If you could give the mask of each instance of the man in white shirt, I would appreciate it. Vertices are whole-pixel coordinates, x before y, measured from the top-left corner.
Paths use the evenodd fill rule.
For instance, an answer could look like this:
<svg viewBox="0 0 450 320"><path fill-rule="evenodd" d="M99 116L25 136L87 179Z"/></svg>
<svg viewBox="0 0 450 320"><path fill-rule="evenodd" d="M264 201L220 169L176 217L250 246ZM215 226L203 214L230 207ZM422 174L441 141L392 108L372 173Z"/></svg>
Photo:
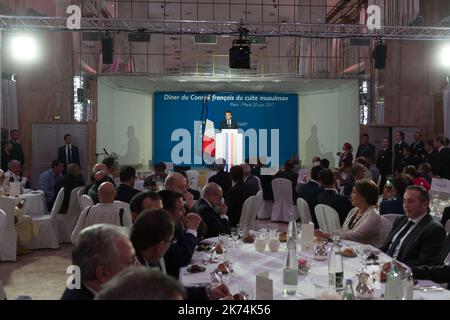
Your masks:
<svg viewBox="0 0 450 320"><path fill-rule="evenodd" d="M22 171L22 167L20 161L16 160L11 160L8 164L8 171L4 174L5 178L4 182L3 187L5 191L9 191L10 189L10 182L19 182L21 187L24 188L27 186L28 181L26 177L22 177L21 175Z"/></svg>
<svg viewBox="0 0 450 320"><path fill-rule="evenodd" d="M132 225L132 221L129 208L124 207L114 201L116 194L116 192L113 184L109 182L105 182L100 185L98 194L99 198L99 203L94 206L86 207L81 213L72 234L71 238L72 244L77 241L80 231L85 228L92 225L102 223L128 227Z"/></svg>

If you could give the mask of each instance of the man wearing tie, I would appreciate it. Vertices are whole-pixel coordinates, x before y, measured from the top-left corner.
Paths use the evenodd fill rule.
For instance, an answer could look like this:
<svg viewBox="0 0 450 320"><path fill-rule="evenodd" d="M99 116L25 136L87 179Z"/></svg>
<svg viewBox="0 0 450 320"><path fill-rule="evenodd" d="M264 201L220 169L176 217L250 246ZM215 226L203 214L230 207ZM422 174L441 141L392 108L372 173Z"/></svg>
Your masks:
<svg viewBox="0 0 450 320"><path fill-rule="evenodd" d="M57 156L58 161L60 161L64 163L64 168L63 175L67 174L67 168L70 163L75 163L79 165L81 168L80 164L80 160L78 147L71 144L72 140L71 141L71 136L70 134L66 134L65 133L64 138L65 145L59 148L58 151L58 158Z"/></svg>
<svg viewBox="0 0 450 320"><path fill-rule="evenodd" d="M226 119L226 120L221 121L220 125L221 127L221 129L237 129L238 127L237 122L233 120L232 119L232 115L231 111L226 111L225 115Z"/></svg>

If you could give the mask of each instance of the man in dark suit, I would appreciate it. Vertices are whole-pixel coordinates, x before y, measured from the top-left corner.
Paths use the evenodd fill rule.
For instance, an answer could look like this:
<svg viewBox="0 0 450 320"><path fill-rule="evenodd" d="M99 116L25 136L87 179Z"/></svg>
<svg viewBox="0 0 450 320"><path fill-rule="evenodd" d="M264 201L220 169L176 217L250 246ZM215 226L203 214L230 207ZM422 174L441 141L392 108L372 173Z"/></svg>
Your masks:
<svg viewBox="0 0 450 320"><path fill-rule="evenodd" d="M225 198L225 202L228 208L227 215L229 218L230 227L236 227L240 220L242 209L244 203L251 195L248 190L243 181L244 174L241 166L233 166L230 170L230 174L232 178L234 185L230 190L228 194Z"/></svg>
<svg viewBox="0 0 450 320"><path fill-rule="evenodd" d="M241 166L243 170L243 182L247 192L252 196L257 194L260 188L259 181L257 177L252 174L250 165L247 163L243 163L245 164L241 164Z"/></svg>
<svg viewBox="0 0 450 320"><path fill-rule="evenodd" d="M237 129L238 127L238 125L236 121L232 120L232 115L231 111L226 111L225 116L226 119L220 122L220 128L223 129Z"/></svg>
<svg viewBox="0 0 450 320"><path fill-rule="evenodd" d="M450 290L450 233L446 239L444 244L440 252L436 257L435 261L435 265L427 265L413 266L412 269L414 279L421 279L430 280L439 283L447 283L447 286Z"/></svg>
<svg viewBox="0 0 450 320"><path fill-rule="evenodd" d="M335 178L333 172L329 169L322 169L319 174L319 179L324 189L321 193L318 194L317 200L317 204L322 204L330 206L338 212L339 218L342 226L349 212L353 207L349 199L346 197L338 194L338 192L335 187L336 183Z"/></svg>
<svg viewBox="0 0 450 320"><path fill-rule="evenodd" d="M80 267L81 286L79 289L75 288L66 288L60 300L92 300L103 284L107 282L117 274L129 266L137 264L135 251L128 237L120 227L107 224L99 224L85 228L80 234L78 241L72 251L72 265Z"/></svg>
<svg viewBox="0 0 450 320"><path fill-rule="evenodd" d="M418 159L412 156L410 147L408 145L404 145L402 148L402 151L403 157L400 162L399 169L400 169L399 173L404 171L402 170L408 166L412 166L416 167L419 163L418 164Z"/></svg>
<svg viewBox="0 0 450 320"><path fill-rule="evenodd" d="M386 214L404 214L403 201L403 197L406 190L408 186L413 185L413 182L410 176L404 173L401 173L392 179L392 190L387 190L383 194L384 199L381 202L379 211L381 215Z"/></svg>
<svg viewBox="0 0 450 320"><path fill-rule="evenodd" d="M422 265L434 265L436 256L442 247L446 235L445 230L439 223L435 221L428 212L429 200L428 192L422 186L409 186L404 195L404 208L406 215L396 219L394 223L391 231L381 249L384 252L411 267Z"/></svg>
<svg viewBox="0 0 450 320"><path fill-rule="evenodd" d="M117 187L117 191L116 200L122 201L128 203L129 203L134 196L141 191L134 189L135 180L136 176L136 168L129 166L123 166L120 171L120 180L121 184Z"/></svg>
<svg viewBox="0 0 450 320"><path fill-rule="evenodd" d="M376 165L380 172L382 179L381 177L380 187L380 191L381 193L383 189L386 182L387 176L392 174L392 158L393 156L389 141L387 138L384 138L382 144L383 148L379 151L376 163Z"/></svg>
<svg viewBox="0 0 450 320"><path fill-rule="evenodd" d="M61 188L64 188L64 199L59 213L64 214L66 213L69 205L71 193L73 189L85 185L83 176L80 173L80 169L78 164L73 163L68 165L68 174L58 178L55 183L54 190L55 198Z"/></svg>
<svg viewBox="0 0 450 320"><path fill-rule="evenodd" d="M418 163L420 163L423 161L425 153L425 144L422 140L422 133L418 130L414 135L414 142L410 144L411 155L415 158Z"/></svg>
<svg viewBox="0 0 450 320"><path fill-rule="evenodd" d="M231 188L232 184L230 173L225 171L226 161L225 159L219 158L215 160L215 166L217 173L209 178L208 182L213 182L219 185L221 188L223 192L224 197L226 197L228 193L228 192Z"/></svg>
<svg viewBox="0 0 450 320"><path fill-rule="evenodd" d="M361 143L358 147L356 155L356 158L361 157L369 158L370 157L375 157L375 147L374 145L369 143L369 135L364 133L361 137Z"/></svg>
<svg viewBox="0 0 450 320"><path fill-rule="evenodd" d="M434 138L434 145L437 151L436 160L436 164L438 171L438 175L443 178L448 179L450 179L450 149L446 146L445 141L446 140L444 136L440 135Z"/></svg>
<svg viewBox="0 0 450 320"><path fill-rule="evenodd" d="M319 181L319 175L322 168L321 166L316 166L311 169L311 179L305 184L299 184L297 187L297 192L298 196L306 201L310 210L311 216L316 229L320 228L319 227L317 219L315 215L314 209L317 204L318 196L323 190Z"/></svg>
<svg viewBox="0 0 450 320"><path fill-rule="evenodd" d="M206 238L215 237L222 233L226 233L230 234L230 225L229 218L226 213L228 209L226 205L222 203L223 192L218 184L211 182L204 187L202 191L203 196L196 204L196 210L200 215L202 219L206 224L207 228ZM218 212L213 208L217 207Z"/></svg>
<svg viewBox="0 0 450 320"><path fill-rule="evenodd" d="M284 165L284 168L280 170L275 174L274 179L278 178L282 178L290 180L292 184L292 192L293 204L296 205L297 194L296 189L298 178L298 174L293 171L294 165L295 165L293 161L291 160L287 160Z"/></svg>
<svg viewBox="0 0 450 320"><path fill-rule="evenodd" d="M393 168L394 173L400 173L401 171L401 167L400 169L402 158L403 160L403 153L402 151L404 146L408 146L408 145L404 140L405 136L404 132L400 131L396 131L394 135L395 144L394 147L394 170Z"/></svg>
<svg viewBox="0 0 450 320"><path fill-rule="evenodd" d="M11 136L11 140L13 147L11 153L10 160L17 160L21 162L22 166L24 166L25 158L22 147L20 143L20 140L19 131L16 129L12 130L11 130L10 134Z"/></svg>
<svg viewBox="0 0 450 320"><path fill-rule="evenodd" d="M66 134L65 133L64 138L65 145L59 148L58 151L58 155L57 160L58 160L64 163L64 169L63 174L67 174L67 168L70 163L77 163L81 168L80 160L79 151L77 146L72 145L72 139L70 134Z"/></svg>
<svg viewBox="0 0 450 320"><path fill-rule="evenodd" d="M180 192L165 190L161 190L159 194L162 200L163 208L169 212L175 224L174 235L174 239L177 239L176 243L172 244L164 256L164 259L167 273L178 279L179 275L179 269L186 266L190 263L197 244L197 230L200 224L201 220L200 216L194 213L186 214L183 203L183 194Z"/></svg>

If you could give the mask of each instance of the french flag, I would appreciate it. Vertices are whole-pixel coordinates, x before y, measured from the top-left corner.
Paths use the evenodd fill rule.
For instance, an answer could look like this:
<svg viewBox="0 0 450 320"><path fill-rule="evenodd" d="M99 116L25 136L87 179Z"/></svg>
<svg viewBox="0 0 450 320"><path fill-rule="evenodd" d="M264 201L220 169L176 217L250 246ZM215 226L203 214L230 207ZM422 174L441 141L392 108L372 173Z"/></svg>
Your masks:
<svg viewBox="0 0 450 320"><path fill-rule="evenodd" d="M203 136L202 145L202 149L203 153L208 153L211 157L215 157L215 132L214 123L211 119L211 114L209 108L207 108L207 112L205 124L205 130Z"/></svg>

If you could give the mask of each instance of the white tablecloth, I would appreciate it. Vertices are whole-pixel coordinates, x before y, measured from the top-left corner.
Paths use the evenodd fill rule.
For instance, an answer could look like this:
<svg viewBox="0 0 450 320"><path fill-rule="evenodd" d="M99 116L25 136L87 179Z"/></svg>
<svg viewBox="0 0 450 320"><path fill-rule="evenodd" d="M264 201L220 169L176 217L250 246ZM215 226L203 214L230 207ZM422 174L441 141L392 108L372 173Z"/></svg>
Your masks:
<svg viewBox="0 0 450 320"><path fill-rule="evenodd" d="M256 275L266 271L269 271L269 277L273 280L274 294L274 299L288 299L283 296L282 270L285 257L286 245L282 243L278 252L270 252L267 247L265 252L257 252L253 244L244 244L236 249L231 249L228 258L233 264L234 271L231 277L226 281L232 294L239 292L239 284L244 283L255 291ZM311 258L311 267L310 272L306 278L299 278L298 288L301 295L288 298L292 299L310 299L316 297L316 289L312 279L318 280L322 283L328 283L328 261L318 261ZM185 267L180 270L180 279L183 284L187 286L193 286L211 282L211 278L210 274L217 268L217 263L213 264L208 264L205 272L192 274L188 273ZM360 257L350 258L344 258L344 279L353 279L354 290L358 282L357 273L361 266ZM450 299L450 290L425 292L414 290L414 299ZM195 251L192 262L203 266L202 260L206 259L206 253ZM374 299L381 299L381 294L384 293L384 284L380 284L378 289L375 290ZM359 244L349 241L341 241L343 247L348 246L352 247L355 252ZM380 265L391 260L390 257L381 252L379 256ZM312 252L300 252L297 254L312 258ZM374 252L380 250L373 248ZM428 285L425 281L424 285Z"/></svg>
<svg viewBox="0 0 450 320"><path fill-rule="evenodd" d="M25 205L23 209L23 213L29 215L39 215L46 214L47 212L45 198L45 196L42 190L33 191L29 190L25 190L23 194L18 197L3 197L5 201L13 201L15 206L21 199L26 199Z"/></svg>

